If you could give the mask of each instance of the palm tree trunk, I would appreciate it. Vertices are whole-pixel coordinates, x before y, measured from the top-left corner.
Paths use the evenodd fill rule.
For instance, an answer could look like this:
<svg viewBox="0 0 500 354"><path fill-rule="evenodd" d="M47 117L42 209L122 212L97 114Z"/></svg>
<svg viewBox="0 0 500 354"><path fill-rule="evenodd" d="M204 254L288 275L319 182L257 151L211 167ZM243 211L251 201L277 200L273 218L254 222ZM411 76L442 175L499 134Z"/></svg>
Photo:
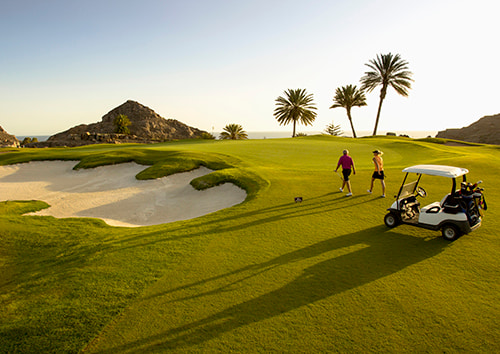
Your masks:
<svg viewBox="0 0 500 354"><path fill-rule="evenodd" d="M375 125L374 130L372 135L374 136L377 134L377 130L379 121L380 114L383 101L386 95L386 91L387 89L384 85L381 90L380 97L380 99L377 113Z"/></svg>
<svg viewBox="0 0 500 354"><path fill-rule="evenodd" d="M348 110L347 108L347 113L348 117L351 127L353 133L353 137L356 138L357 138L353 124L352 119L350 112L349 108Z"/></svg>
<svg viewBox="0 0 500 354"><path fill-rule="evenodd" d="M383 99L384 98L380 98L380 100L378 108L374 130L372 135L374 136L377 135L377 131L379 120L381 110Z"/></svg>
<svg viewBox="0 0 500 354"><path fill-rule="evenodd" d="M292 138L295 137L296 133L296 120L294 120L293 123L293 129Z"/></svg>

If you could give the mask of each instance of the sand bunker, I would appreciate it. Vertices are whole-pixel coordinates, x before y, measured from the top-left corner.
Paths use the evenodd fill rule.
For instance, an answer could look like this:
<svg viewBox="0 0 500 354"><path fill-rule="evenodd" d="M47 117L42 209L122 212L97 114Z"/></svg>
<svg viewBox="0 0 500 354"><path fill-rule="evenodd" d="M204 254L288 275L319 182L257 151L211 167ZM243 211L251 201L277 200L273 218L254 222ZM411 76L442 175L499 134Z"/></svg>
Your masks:
<svg viewBox="0 0 500 354"><path fill-rule="evenodd" d="M208 169L203 167L193 171L152 180L140 181L134 177L147 167L133 163L127 163L90 169L72 170L77 161L42 161L0 167L0 200L43 200L52 206L34 214L39 215L49 215L60 218L71 217L89 217L102 219L111 226L146 226L194 218L241 203L246 197L246 192L233 184L228 183L201 191L196 190L188 183L193 179L212 172Z"/></svg>

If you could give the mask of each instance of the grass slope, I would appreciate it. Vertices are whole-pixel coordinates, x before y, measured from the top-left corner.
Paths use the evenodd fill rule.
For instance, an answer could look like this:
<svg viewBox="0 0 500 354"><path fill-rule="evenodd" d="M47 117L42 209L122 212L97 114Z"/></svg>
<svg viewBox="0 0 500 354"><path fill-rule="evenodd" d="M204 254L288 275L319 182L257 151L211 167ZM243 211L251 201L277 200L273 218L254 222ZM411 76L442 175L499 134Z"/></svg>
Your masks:
<svg viewBox="0 0 500 354"><path fill-rule="evenodd" d="M496 179L500 171L500 150L490 146L451 146L425 141L381 137L356 139L325 137L298 138L239 141L194 141L142 146L93 146L70 149L18 150L0 155L0 164L50 159L80 160L80 168L129 161L150 165L137 178L153 178L202 165L218 170L201 181L192 182L199 188L230 181L246 188L250 196L244 204L188 221L134 229L109 227L99 220L20 216L24 213L48 207L40 201L0 202L0 301L3 310L0 319L0 352L97 352L102 353L147 352L323 352L327 351L452 352L458 351L493 352L498 348L500 323L499 241L500 213L496 207L500 192ZM372 171L371 152L375 147L385 152L388 197L396 193L403 176L401 168L418 163L452 164L470 169L469 180L483 179L489 208L482 228L449 244L435 232L404 226L389 230L383 224L383 217L393 198L379 199L380 188L377 184L373 196L366 193ZM354 197L348 198L337 191L341 180L332 172L343 148L349 148L359 173L352 178ZM426 203L438 200L451 189L448 179L427 178L421 182L429 194ZM303 196L304 203L293 203L294 196Z"/></svg>

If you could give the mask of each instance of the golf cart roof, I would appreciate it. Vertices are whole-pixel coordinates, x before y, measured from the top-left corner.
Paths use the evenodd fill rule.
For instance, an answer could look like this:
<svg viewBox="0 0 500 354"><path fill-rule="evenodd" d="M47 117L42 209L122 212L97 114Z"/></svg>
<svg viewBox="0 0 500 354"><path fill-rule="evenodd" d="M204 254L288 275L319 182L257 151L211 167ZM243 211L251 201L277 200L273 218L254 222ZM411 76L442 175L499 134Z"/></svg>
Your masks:
<svg viewBox="0 0 500 354"><path fill-rule="evenodd" d="M469 172L467 169L458 167L439 165L416 165L409 167L405 168L402 172L407 172L437 176L439 176L451 178L455 178L466 174Z"/></svg>

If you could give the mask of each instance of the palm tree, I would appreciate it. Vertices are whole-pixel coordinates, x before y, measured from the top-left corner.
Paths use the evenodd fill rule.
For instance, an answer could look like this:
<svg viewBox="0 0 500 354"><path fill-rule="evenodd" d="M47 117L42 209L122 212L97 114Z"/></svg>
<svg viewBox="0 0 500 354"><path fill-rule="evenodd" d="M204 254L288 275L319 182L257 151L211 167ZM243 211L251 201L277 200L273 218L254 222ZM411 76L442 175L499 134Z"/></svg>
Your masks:
<svg viewBox="0 0 500 354"><path fill-rule="evenodd" d="M286 125L293 121L293 130L292 137L296 137L296 125L297 121L306 125L312 125L312 123L315 119L317 115L315 106L313 102L313 94L307 94L305 89L289 89L284 92L285 97L280 96L276 100L276 107L274 111L274 115L280 124L281 125Z"/></svg>
<svg viewBox="0 0 500 354"><path fill-rule="evenodd" d="M370 92L376 87L381 85L380 99L373 135L376 135L383 100L385 99L388 87L390 86L394 88L396 92L404 97L408 97L408 89L411 89L411 82L415 81L410 77L414 74L408 70L408 62L402 60L399 54L394 55L390 53L385 55L377 55L378 58L370 60L369 64L364 64L374 71L365 72L365 76L361 77L361 89L364 91Z"/></svg>
<svg viewBox="0 0 500 354"><path fill-rule="evenodd" d="M224 131L220 133L220 137L219 137L221 140L226 139L237 140L248 139L248 134L244 131L242 126L238 124L227 124L223 129Z"/></svg>
<svg viewBox="0 0 500 354"><path fill-rule="evenodd" d="M355 106L361 107L362 106L366 106L366 99L365 95L363 91L358 89L354 84L335 89L337 90L333 99L334 103L329 109L343 107L346 109L348 118L350 123L354 138L357 138L353 124L351 114L351 108Z"/></svg>

